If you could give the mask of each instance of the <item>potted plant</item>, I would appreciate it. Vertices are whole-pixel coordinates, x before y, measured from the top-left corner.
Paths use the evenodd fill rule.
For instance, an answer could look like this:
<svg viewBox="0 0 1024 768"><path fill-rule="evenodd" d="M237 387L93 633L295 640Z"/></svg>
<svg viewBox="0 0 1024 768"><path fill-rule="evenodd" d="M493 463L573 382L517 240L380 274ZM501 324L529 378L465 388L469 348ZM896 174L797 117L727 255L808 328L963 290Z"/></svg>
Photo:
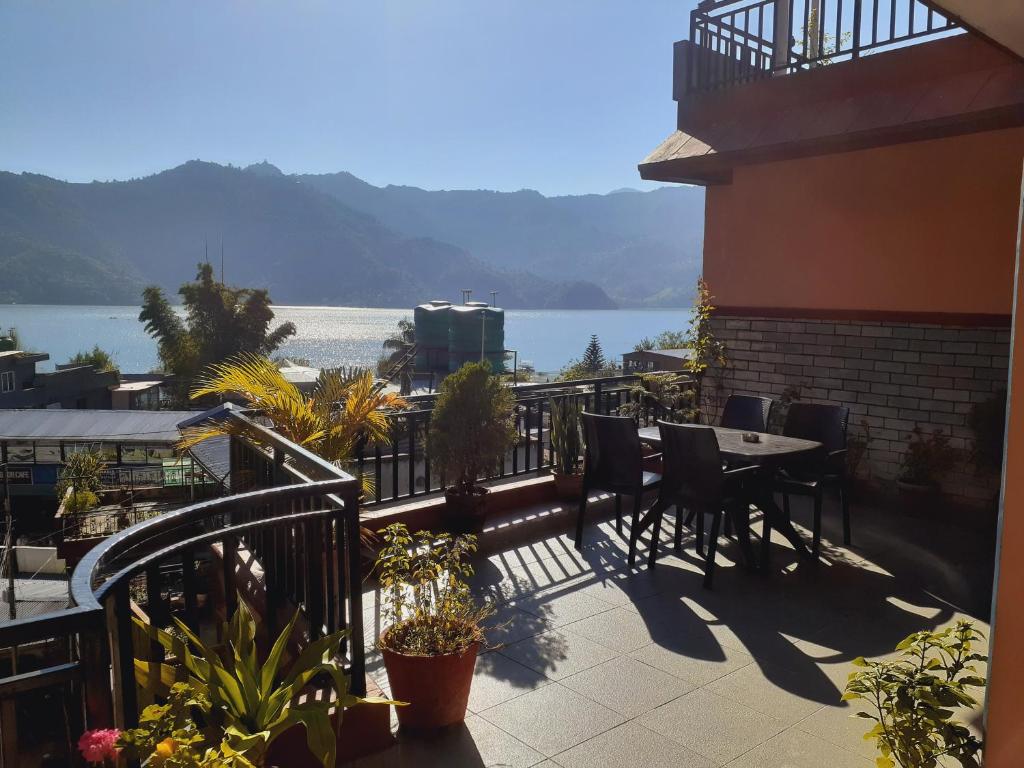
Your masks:
<svg viewBox="0 0 1024 768"><path fill-rule="evenodd" d="M979 704L969 689L985 687L986 679L980 675L977 666L986 662L988 658L977 650L984 636L968 621L960 621L941 630L916 632L897 645L898 656L895 660L868 661L859 656L853 663L858 669L850 675L842 700L867 702L868 709L855 715L875 723L864 738L875 742L880 755L874 763L880 768L915 768L953 761L962 766L981 766L982 743L966 726L952 718L957 708L974 708Z"/></svg>
<svg viewBox="0 0 1024 768"><path fill-rule="evenodd" d="M926 436L918 424L910 434L906 450L901 461L901 468L897 481L902 503L907 512L917 515L926 515L937 499L939 492L939 478L953 467L958 453L951 447L949 437L938 428Z"/></svg>
<svg viewBox="0 0 1024 768"><path fill-rule="evenodd" d="M432 730L464 721L478 651L484 639L481 623L494 609L490 603L480 605L475 602L466 581L474 571L466 560L476 551L476 536L470 535L433 534L423 530L412 536L404 524L394 523L382 531L383 545L376 563L387 628L380 634L379 643L393 696L408 704L396 710L401 728L417 731Z"/></svg>
<svg viewBox="0 0 1024 768"><path fill-rule="evenodd" d="M582 412L582 405L576 396L567 396L560 398L550 397L549 405L551 428L552 472L557 495L560 499L569 501L579 499L582 492L583 475L581 471L582 436L580 416Z"/></svg>
<svg viewBox="0 0 1024 768"><path fill-rule="evenodd" d="M434 469L450 483L445 492L445 526L456 532L471 532L480 529L484 518L487 490L478 485L479 478L500 470L507 453L516 443L514 416L514 395L492 373L487 362L466 364L442 382L431 420L428 442Z"/></svg>

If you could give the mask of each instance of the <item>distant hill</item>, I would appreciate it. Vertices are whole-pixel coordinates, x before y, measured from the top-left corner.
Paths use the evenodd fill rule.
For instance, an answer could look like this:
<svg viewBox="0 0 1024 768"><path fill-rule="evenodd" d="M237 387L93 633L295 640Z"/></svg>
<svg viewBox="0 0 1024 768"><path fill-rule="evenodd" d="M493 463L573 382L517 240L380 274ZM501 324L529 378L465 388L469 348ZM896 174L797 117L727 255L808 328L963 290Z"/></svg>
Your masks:
<svg viewBox="0 0 1024 768"><path fill-rule="evenodd" d="M587 280L597 284L620 304L640 306L688 306L700 267L704 209L704 189L682 186L668 187L646 192L626 189L603 195L547 197L531 190L509 193L470 190L432 191L403 186L374 187L347 172L321 175L299 175L294 177L331 195L348 206L371 215L398 233L431 237L460 246L487 263L506 269L519 268L553 281Z"/></svg>
<svg viewBox="0 0 1024 768"><path fill-rule="evenodd" d="M431 298L457 299L463 287L482 297L496 289L503 307L608 308L620 303L669 305L687 303L694 281L699 225L690 250L679 242L701 216L692 214L696 193L686 188L547 199L537 193L431 192L405 187L376 188L344 173L327 176L286 176L266 161L245 169L194 161L150 177L118 182L68 183L40 175L0 173L0 265L6 277L0 284L0 302L67 303L136 303L143 285L155 283L172 292L192 275L208 241L210 260L218 265L223 237L228 283L269 288L276 303L406 307Z"/></svg>

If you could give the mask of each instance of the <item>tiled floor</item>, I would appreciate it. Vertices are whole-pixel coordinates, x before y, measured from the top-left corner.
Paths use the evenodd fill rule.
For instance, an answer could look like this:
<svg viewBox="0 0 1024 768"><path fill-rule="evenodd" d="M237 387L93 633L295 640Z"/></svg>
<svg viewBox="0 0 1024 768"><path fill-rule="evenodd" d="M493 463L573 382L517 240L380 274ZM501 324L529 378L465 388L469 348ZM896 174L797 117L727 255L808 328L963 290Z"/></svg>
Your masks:
<svg viewBox="0 0 1024 768"><path fill-rule="evenodd" d="M537 766L569 768L704 768L710 766L737 768L866 768L874 764L872 746L861 739L865 727L839 699L853 657L887 655L901 638L917 629L945 625L966 614L953 600L979 613L984 601L974 586L985 579L984 544L977 575L947 564L940 551L958 545L956 532L925 545L909 541L922 526L864 510L854 531L863 547L845 549L828 546L819 565L797 565L782 542L776 544L771 575L750 574L735 565L735 546L723 539L714 590L701 589L701 563L688 539L681 553L673 553L666 530L658 567L625 571L625 543L608 522L588 527L585 550L577 553L564 533L499 552L480 561L474 587L500 604L493 641L501 645L479 657L466 723L429 739L401 737L392 749L358 762L356 766ZM373 592L367 594L368 636L379 630ZM374 655L370 669L384 686L387 677Z"/></svg>

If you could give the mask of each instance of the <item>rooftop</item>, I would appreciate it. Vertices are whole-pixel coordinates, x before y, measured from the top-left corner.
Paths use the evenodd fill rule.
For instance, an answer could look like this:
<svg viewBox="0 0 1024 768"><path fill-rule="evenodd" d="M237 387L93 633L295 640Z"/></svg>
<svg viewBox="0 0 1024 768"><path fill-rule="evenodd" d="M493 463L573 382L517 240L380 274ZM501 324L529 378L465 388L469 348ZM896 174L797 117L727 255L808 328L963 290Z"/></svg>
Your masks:
<svg viewBox="0 0 1024 768"><path fill-rule="evenodd" d="M54 440L79 441L98 440L150 442L176 442L180 437L178 424L196 415L195 411L133 411L111 410L10 409L0 411L0 440Z"/></svg>
<svg viewBox="0 0 1024 768"><path fill-rule="evenodd" d="M655 569L625 569L626 542L607 521L589 527L583 552L574 550L570 535L558 532L558 521L573 511L549 504L514 513L518 521L548 517L557 530L521 543L500 545L478 561L474 589L499 601L494 640L502 644L478 660L466 722L432 741L403 737L388 751L357 761L354 766L540 766L548 767L643 766L758 768L867 768L873 764L873 746L863 740L864 723L839 699L855 656L886 657L908 633L987 611L984 584L991 542L953 529L938 529L925 550L911 520L896 520L870 507L854 508L858 524L856 545L850 549L827 545L819 566L800 566L780 550L770 576L753 575L736 566L734 547L723 538L714 590L701 589L701 563L688 536L680 553L672 555L668 525L662 535L662 554ZM382 627L375 591L363 593L367 649ZM369 671L386 690L387 680L378 655L370 654ZM485 530L481 542L485 549L501 527L515 527L506 519ZM793 502L796 522L809 523L810 505ZM840 531L826 527L826 539L841 541Z"/></svg>

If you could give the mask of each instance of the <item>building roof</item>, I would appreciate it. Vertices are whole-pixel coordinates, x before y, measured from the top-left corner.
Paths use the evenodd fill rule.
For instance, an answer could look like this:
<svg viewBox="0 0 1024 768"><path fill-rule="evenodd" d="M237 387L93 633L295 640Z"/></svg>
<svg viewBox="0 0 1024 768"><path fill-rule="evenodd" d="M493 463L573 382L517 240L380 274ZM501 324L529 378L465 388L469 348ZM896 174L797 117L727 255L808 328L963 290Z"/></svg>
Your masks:
<svg viewBox="0 0 1024 768"><path fill-rule="evenodd" d="M151 388L163 385L163 380L148 380L146 381L139 381L123 382L116 386L111 388L111 392L133 392L144 391Z"/></svg>
<svg viewBox="0 0 1024 768"><path fill-rule="evenodd" d="M631 355L656 355L680 359L689 359L691 352L688 348L673 348L669 349L636 350L622 355L625 357Z"/></svg>
<svg viewBox="0 0 1024 768"><path fill-rule="evenodd" d="M196 415L195 411L152 411L34 409L0 409L0 440L46 440L83 441L102 440L128 442L176 442L180 436L178 424Z"/></svg>

